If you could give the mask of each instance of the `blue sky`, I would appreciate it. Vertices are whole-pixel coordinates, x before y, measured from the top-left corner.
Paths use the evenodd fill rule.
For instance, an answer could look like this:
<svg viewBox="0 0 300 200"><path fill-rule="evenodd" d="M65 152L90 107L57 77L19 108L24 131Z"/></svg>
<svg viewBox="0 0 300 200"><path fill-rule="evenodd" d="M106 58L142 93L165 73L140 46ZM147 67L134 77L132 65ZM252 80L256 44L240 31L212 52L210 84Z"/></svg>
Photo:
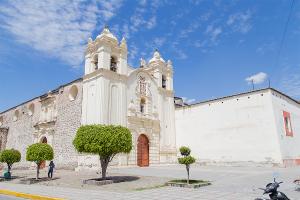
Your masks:
<svg viewBox="0 0 300 200"><path fill-rule="evenodd" d="M289 14L292 0L197 0L181 0L176 1L166 0L138 1L128 0L94 1L66 0L54 1L50 0L10 1L2 0L0 6L0 111L6 109L82 76L83 72L83 56L88 37L95 38L101 31L106 23L119 39L124 35L128 41L129 59L129 65L138 66L140 57L147 59L152 57L153 51L157 48L165 60L171 59L174 66L174 84L176 96L185 97L187 102L199 101L251 90L249 80L253 80L256 88L268 87L268 79L271 79L271 86L280 90L295 98L300 98L300 4L299 0L295 0L282 48L280 48L285 25Z"/></svg>

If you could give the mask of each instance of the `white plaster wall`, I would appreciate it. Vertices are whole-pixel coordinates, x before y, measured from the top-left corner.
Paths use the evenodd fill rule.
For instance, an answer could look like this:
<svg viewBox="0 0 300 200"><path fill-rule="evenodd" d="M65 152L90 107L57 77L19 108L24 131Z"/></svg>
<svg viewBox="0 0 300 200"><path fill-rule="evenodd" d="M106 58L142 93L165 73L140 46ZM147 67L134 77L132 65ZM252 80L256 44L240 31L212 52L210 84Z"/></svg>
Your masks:
<svg viewBox="0 0 300 200"><path fill-rule="evenodd" d="M274 116L276 123L277 131L280 143L282 155L283 160L284 159L300 159L300 106L299 104L287 98L280 94L275 91L272 91L272 97L274 112ZM286 136L285 128L284 124L283 111L289 112L290 114L291 121L293 133L293 137Z"/></svg>
<svg viewBox="0 0 300 200"><path fill-rule="evenodd" d="M272 109L271 94L269 90L263 91L250 93L194 105L190 107L176 109L175 113L176 131L176 140L178 148L183 145L189 146L192 150L192 154L199 160L226 162L243 161L263 162L270 161L278 163L281 162L281 156Z"/></svg>

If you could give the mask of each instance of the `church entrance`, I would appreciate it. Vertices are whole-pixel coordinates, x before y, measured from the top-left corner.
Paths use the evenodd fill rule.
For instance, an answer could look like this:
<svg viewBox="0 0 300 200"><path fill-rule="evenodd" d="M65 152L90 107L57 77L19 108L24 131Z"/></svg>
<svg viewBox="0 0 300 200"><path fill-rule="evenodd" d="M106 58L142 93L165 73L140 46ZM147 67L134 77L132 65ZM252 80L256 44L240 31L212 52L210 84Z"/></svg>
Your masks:
<svg viewBox="0 0 300 200"><path fill-rule="evenodd" d="M40 169L42 169L46 167L46 161L42 161L40 165ZM47 139L48 138L44 137L41 139L41 143L46 143L47 145Z"/></svg>
<svg viewBox="0 0 300 200"><path fill-rule="evenodd" d="M137 165L141 167L144 167L149 166L149 141L146 135L142 134L138 137L137 154Z"/></svg>

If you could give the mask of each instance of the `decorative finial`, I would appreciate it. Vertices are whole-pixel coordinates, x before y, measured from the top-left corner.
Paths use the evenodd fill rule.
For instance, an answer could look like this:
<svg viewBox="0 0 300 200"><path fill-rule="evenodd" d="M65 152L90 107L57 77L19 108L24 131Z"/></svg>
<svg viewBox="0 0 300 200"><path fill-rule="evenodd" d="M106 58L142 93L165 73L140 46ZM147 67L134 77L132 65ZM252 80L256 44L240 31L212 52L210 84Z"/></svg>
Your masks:
<svg viewBox="0 0 300 200"><path fill-rule="evenodd" d="M163 58L161 56L158 50L156 49L154 53L153 52L153 57L149 60L149 64L150 63L154 61L159 61L159 60L163 62L165 62Z"/></svg>
<svg viewBox="0 0 300 200"><path fill-rule="evenodd" d="M126 40L123 36L120 44L120 47L124 49L127 49L127 45Z"/></svg>
<svg viewBox="0 0 300 200"><path fill-rule="evenodd" d="M101 32L106 33L110 33L110 31L108 25L105 25L103 31Z"/></svg>
<svg viewBox="0 0 300 200"><path fill-rule="evenodd" d="M161 55L160 57L160 54L157 49L156 49L154 53L153 57L157 59L160 59Z"/></svg>
<svg viewBox="0 0 300 200"><path fill-rule="evenodd" d="M146 61L142 58L140 60L140 67L142 68L147 66L147 65Z"/></svg>
<svg viewBox="0 0 300 200"><path fill-rule="evenodd" d="M170 60L167 61L167 66L170 67L172 67L172 61Z"/></svg>
<svg viewBox="0 0 300 200"><path fill-rule="evenodd" d="M125 43L126 45L126 40L124 36L123 35L121 42L121 43Z"/></svg>

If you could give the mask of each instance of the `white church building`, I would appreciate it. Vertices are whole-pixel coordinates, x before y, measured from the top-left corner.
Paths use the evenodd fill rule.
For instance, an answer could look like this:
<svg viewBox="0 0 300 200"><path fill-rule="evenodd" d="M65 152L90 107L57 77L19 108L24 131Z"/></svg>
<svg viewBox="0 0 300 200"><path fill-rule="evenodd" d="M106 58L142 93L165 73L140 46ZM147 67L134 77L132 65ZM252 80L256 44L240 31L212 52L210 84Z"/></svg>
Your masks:
<svg viewBox="0 0 300 200"><path fill-rule="evenodd" d="M59 168L98 169L100 164L97 156L77 153L72 144L76 131L80 125L91 124L112 124L126 126L131 130L134 147L130 154L122 154L114 159L112 165L137 165L143 167L151 165L175 163L177 159L178 148L183 145L190 147L198 162L222 163L246 162L275 164L283 166L300 165L300 107L299 102L284 94L274 89L270 88L243 93L189 105L183 103L182 98L174 97L173 80L173 68L171 60L165 61L157 50L148 62L142 59L139 66L133 68L128 65L127 58L127 45L124 38L120 41L105 27L101 34L97 36L95 40L89 39L85 55L85 71L83 77L61 86L49 92L0 113L0 150L11 148L19 149L22 154L22 161L18 166L31 166L25 159L26 149L30 144L38 142L47 143L53 147L55 155L54 161Z"/></svg>

